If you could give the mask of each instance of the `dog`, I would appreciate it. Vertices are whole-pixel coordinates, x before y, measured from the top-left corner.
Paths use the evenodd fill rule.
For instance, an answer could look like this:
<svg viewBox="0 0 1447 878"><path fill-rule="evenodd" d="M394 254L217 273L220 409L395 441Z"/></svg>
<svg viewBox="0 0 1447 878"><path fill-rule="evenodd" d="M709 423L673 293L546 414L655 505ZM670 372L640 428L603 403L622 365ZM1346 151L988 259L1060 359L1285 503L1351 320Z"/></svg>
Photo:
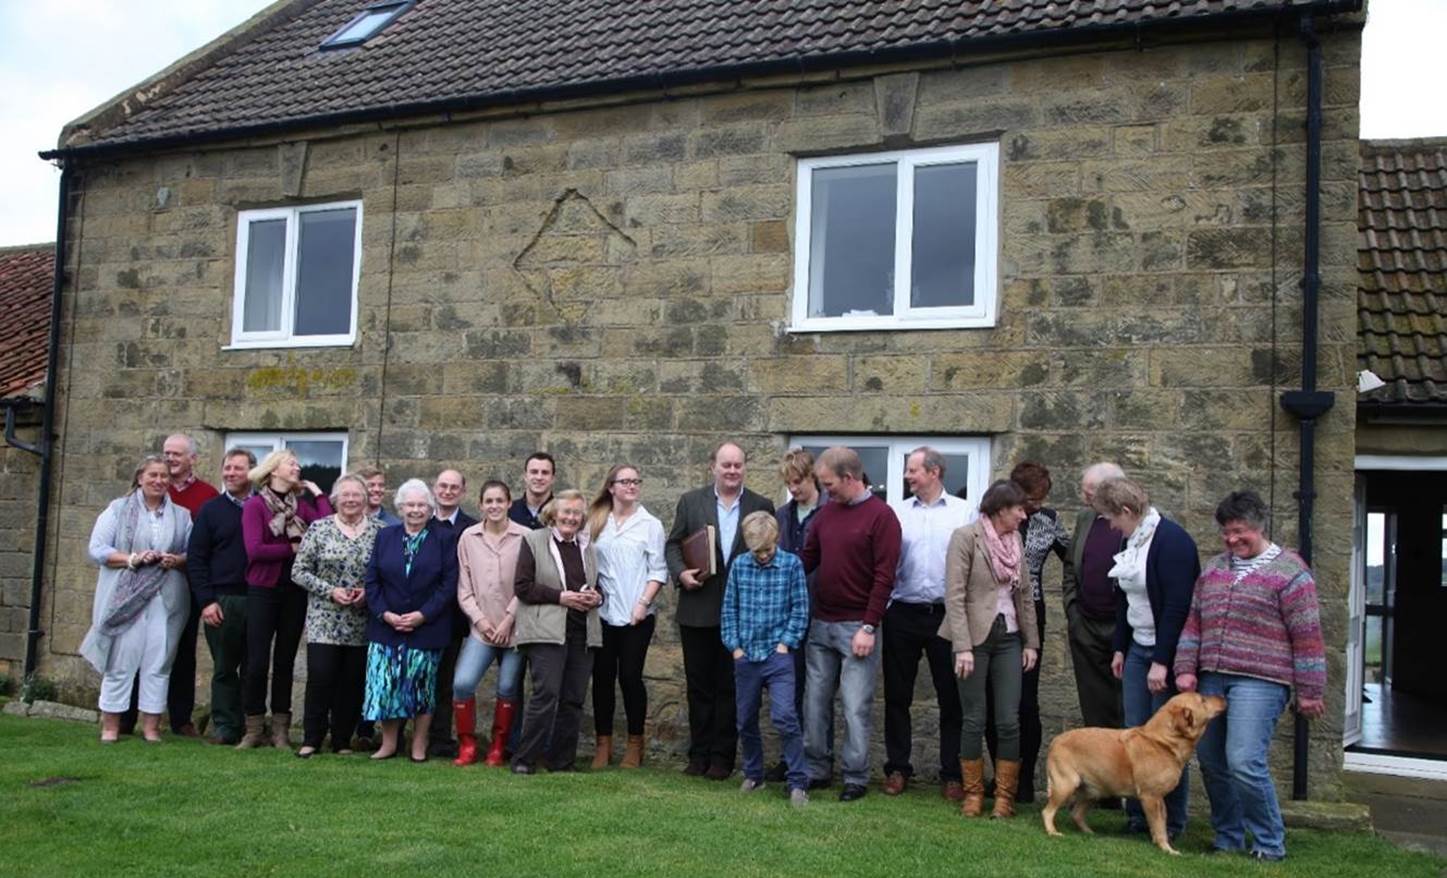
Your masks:
<svg viewBox="0 0 1447 878"><path fill-rule="evenodd" d="M1094 798L1124 796L1138 799L1146 816L1152 840L1163 852L1178 854L1169 841L1166 829L1166 810L1163 797L1178 785L1182 772L1211 720L1226 710L1225 698L1190 692L1175 695L1142 726L1129 729L1084 728L1067 731L1054 739L1047 754L1048 802L1041 813L1047 835L1061 836L1053 823L1057 810L1075 795L1071 816L1082 832L1092 832L1084 819Z"/></svg>

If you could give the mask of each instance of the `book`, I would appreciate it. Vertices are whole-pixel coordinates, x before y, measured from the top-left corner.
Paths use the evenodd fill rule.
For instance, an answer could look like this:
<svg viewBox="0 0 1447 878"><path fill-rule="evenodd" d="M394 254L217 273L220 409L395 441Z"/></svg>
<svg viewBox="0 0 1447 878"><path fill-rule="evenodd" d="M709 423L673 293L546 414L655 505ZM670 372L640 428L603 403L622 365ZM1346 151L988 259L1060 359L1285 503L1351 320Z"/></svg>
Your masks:
<svg viewBox="0 0 1447 878"><path fill-rule="evenodd" d="M683 539L680 546L682 552L685 569L695 569L700 571L700 578L705 579L717 574L717 532L714 526L708 525Z"/></svg>

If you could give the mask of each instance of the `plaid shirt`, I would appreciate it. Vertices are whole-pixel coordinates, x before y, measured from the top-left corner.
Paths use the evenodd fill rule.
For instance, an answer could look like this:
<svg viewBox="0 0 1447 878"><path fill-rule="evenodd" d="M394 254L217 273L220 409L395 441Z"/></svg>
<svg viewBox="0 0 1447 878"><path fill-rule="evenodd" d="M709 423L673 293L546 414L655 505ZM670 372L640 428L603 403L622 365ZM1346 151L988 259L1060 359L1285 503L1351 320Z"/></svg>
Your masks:
<svg viewBox="0 0 1447 878"><path fill-rule="evenodd" d="M802 563L797 556L777 549L773 558L766 564L759 564L751 553L743 553L734 560L729 570L721 616L721 641L727 650L743 649L747 660L754 662L766 660L781 642L793 650L798 648L806 632L809 619L809 598Z"/></svg>

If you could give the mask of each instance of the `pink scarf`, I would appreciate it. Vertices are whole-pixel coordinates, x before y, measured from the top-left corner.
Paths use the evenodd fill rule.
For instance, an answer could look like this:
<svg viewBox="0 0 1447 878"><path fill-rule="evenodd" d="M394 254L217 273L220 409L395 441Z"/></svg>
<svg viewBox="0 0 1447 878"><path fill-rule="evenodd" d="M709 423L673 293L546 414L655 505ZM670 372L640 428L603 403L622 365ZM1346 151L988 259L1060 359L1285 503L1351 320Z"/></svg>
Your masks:
<svg viewBox="0 0 1447 878"><path fill-rule="evenodd" d="M1008 541L1001 539L988 516L981 516L987 552L994 577L1002 585L1016 586L1020 581L1021 547L1017 533L1011 532Z"/></svg>

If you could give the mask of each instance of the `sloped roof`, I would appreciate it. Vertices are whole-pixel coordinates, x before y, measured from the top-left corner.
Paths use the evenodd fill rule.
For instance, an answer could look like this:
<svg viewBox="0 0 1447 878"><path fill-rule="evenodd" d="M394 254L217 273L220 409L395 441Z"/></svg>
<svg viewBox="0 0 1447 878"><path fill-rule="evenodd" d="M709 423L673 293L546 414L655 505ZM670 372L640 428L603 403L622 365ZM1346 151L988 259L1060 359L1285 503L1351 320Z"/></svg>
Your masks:
<svg viewBox="0 0 1447 878"><path fill-rule="evenodd" d="M47 349L53 287L54 244L44 244L24 247L0 248L0 313L5 316L0 322L0 398L19 395L44 381L47 365Z"/></svg>
<svg viewBox="0 0 1447 878"><path fill-rule="evenodd" d="M1359 208L1358 368L1371 370L1386 382L1386 386L1359 397L1360 402L1404 405L1447 404L1447 140L1432 140L1363 142Z"/></svg>
<svg viewBox="0 0 1447 878"><path fill-rule="evenodd" d="M945 57L980 44L1170 23L1309 10L1336 12L1359 9L1359 0L603 0L421 0L366 45L348 50L319 50L320 44L369 4L370 0L294 0L276 6L189 58L168 81L158 76L108 105L69 126L59 152L112 149L237 134L307 123L334 123L732 78L746 74L832 68L926 56Z"/></svg>

